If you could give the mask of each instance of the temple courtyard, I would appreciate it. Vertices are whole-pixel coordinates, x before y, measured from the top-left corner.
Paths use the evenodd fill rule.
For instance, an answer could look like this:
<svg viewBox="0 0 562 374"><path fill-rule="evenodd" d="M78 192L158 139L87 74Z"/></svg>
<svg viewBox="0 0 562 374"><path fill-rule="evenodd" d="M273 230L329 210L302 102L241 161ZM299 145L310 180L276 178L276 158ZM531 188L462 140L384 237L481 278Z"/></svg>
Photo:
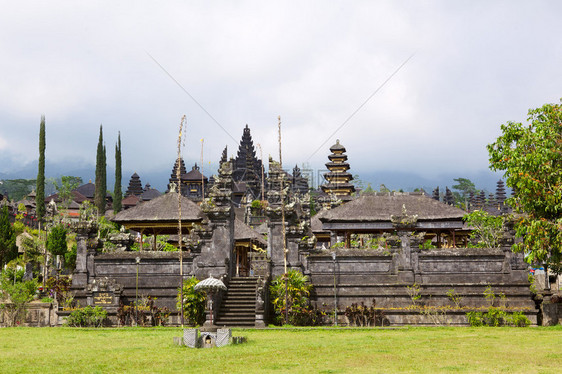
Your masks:
<svg viewBox="0 0 562 374"><path fill-rule="evenodd" d="M232 373L276 372L281 373L383 373L406 372L527 373L559 373L562 366L562 326L525 328L457 327L339 328L234 329L234 335L247 337L247 343L212 349L191 349L172 345L172 339L180 330L172 327L158 328L80 329L72 328L0 328L0 372L5 373L54 373L85 372L89 373L138 372L162 373L173 372Z"/></svg>

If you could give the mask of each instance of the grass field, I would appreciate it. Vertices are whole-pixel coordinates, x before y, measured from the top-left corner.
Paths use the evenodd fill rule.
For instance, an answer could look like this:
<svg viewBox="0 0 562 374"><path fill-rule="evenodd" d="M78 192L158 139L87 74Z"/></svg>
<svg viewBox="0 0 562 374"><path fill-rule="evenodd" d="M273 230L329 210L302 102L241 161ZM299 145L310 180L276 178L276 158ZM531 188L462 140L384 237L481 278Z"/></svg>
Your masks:
<svg viewBox="0 0 562 374"><path fill-rule="evenodd" d="M233 336L246 336L249 343L211 349L192 349L174 346L172 337L181 335L180 328L139 328L105 329L51 328L0 328L0 373L34 372L39 373L118 373L125 372L166 373L170 372L205 373L254 373L261 372L292 373L342 373L353 372L364 373L423 372L524 373L562 373L562 326L550 328L465 328L459 327L386 329L349 329L233 330Z"/></svg>

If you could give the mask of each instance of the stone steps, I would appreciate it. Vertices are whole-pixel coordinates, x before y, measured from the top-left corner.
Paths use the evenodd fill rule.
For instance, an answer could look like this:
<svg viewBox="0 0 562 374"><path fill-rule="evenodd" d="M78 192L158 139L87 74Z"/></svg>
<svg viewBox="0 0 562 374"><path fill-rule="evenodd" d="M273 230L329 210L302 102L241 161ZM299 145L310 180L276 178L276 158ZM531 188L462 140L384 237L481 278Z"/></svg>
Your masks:
<svg viewBox="0 0 562 374"><path fill-rule="evenodd" d="M217 317L216 325L230 327L251 327L255 325L255 311L257 278L249 277L238 277L231 280L226 294L223 299L222 304Z"/></svg>

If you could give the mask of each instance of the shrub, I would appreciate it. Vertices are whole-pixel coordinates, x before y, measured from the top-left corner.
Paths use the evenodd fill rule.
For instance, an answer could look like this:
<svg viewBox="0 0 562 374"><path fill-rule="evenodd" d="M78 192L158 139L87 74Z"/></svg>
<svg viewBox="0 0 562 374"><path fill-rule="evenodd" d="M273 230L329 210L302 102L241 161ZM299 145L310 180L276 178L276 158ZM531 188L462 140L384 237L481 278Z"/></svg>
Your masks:
<svg viewBox="0 0 562 374"><path fill-rule="evenodd" d="M467 312L467 318L470 325L470 326L474 327L478 327L483 326L484 321L482 312Z"/></svg>
<svg viewBox="0 0 562 374"><path fill-rule="evenodd" d="M415 306L417 301L421 300L421 286L417 283L415 283L411 286L406 286L406 291L407 293L410 297L413 305Z"/></svg>
<svg viewBox="0 0 562 374"><path fill-rule="evenodd" d="M460 308L461 306L462 296L459 294L453 289L449 289L447 293L447 295L452 302L454 303L456 308Z"/></svg>
<svg viewBox="0 0 562 374"><path fill-rule="evenodd" d="M483 314L482 312L470 312L466 313L469 324L474 327L485 326L491 326L495 327L507 325L517 327L526 327L530 325L531 321L521 312L508 313L498 308L490 308L487 313Z"/></svg>
<svg viewBox="0 0 562 374"><path fill-rule="evenodd" d="M272 282L270 286L271 296L276 322L280 324L284 323L294 325L314 325L321 324L322 318L324 314L316 309L311 307L309 299L310 293L313 285L309 283L308 277L296 270L290 269L287 274L276 277ZM285 322L285 311L287 310L289 320ZM287 288L287 298L284 295ZM286 299L288 304L284 303Z"/></svg>
<svg viewBox="0 0 562 374"><path fill-rule="evenodd" d="M530 326L531 322L522 312L515 312L513 313L507 317L506 321L509 325L517 327L525 327Z"/></svg>
<svg viewBox="0 0 562 374"><path fill-rule="evenodd" d="M184 280L183 285L183 301L184 319L186 319L190 325L200 325L204 323L205 315L205 310L206 296L205 292L195 291L194 287L199 281L196 277L192 276ZM177 309L181 311L181 298L180 289L178 289L177 300Z"/></svg>
<svg viewBox="0 0 562 374"><path fill-rule="evenodd" d="M492 326L496 327L504 325L506 320L507 314L506 312L498 308L493 308L493 307L488 310L488 312L484 314L484 325L488 326Z"/></svg>
<svg viewBox="0 0 562 374"><path fill-rule="evenodd" d="M165 307L160 308L155 305L156 298L148 297L141 297L136 303L134 302L129 305L125 305L121 304L117 311L117 315L120 325L125 326L135 326L139 325L144 326L164 326L171 312Z"/></svg>
<svg viewBox="0 0 562 374"><path fill-rule="evenodd" d="M357 326L382 326L388 322L385 318L383 311L377 311L375 307L375 298L372 301L372 306L368 307L362 302L359 304L353 303L345 309L345 315L348 320L350 325Z"/></svg>
<svg viewBox="0 0 562 374"><path fill-rule="evenodd" d="M68 297L72 281L69 277L61 276L57 278L55 277L49 277L45 285L50 297L54 299L60 304L62 304L63 300Z"/></svg>
<svg viewBox="0 0 562 374"><path fill-rule="evenodd" d="M432 244L432 240L430 239L428 239L422 243L420 247L420 249L427 250L434 249L438 248L436 246Z"/></svg>
<svg viewBox="0 0 562 374"><path fill-rule="evenodd" d="M107 317L107 313L104 309L99 306L93 308L90 306L85 307L77 309L71 312L66 321L65 325L73 327L101 327L104 321Z"/></svg>

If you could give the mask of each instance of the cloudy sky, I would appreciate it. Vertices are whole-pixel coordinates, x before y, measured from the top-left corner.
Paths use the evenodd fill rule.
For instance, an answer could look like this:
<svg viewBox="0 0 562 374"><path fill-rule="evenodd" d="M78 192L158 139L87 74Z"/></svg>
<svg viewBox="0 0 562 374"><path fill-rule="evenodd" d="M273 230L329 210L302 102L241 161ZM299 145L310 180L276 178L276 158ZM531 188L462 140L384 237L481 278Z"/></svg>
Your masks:
<svg viewBox="0 0 562 374"><path fill-rule="evenodd" d="M562 98L562 21L562 1L499 1L186 1L82 2L5 2L0 13L0 172L11 172L37 159L37 140L41 113L46 115L48 161L76 167L92 164L92 177L99 126L103 124L110 165L113 159L115 140L121 131L124 169L145 173L172 169L181 115L187 115L188 129L183 153L189 164L199 159L204 138L204 172L211 175L226 144L233 157L244 126L249 124L255 143L261 143L264 158L271 154L277 159L277 116L282 118L284 166L307 163L311 169L322 169L332 144L338 139L346 146L353 174L366 175L392 171L413 173L432 178L444 173L469 175L487 170L486 146L500 134L500 125L508 120L525 121L527 110Z"/></svg>

